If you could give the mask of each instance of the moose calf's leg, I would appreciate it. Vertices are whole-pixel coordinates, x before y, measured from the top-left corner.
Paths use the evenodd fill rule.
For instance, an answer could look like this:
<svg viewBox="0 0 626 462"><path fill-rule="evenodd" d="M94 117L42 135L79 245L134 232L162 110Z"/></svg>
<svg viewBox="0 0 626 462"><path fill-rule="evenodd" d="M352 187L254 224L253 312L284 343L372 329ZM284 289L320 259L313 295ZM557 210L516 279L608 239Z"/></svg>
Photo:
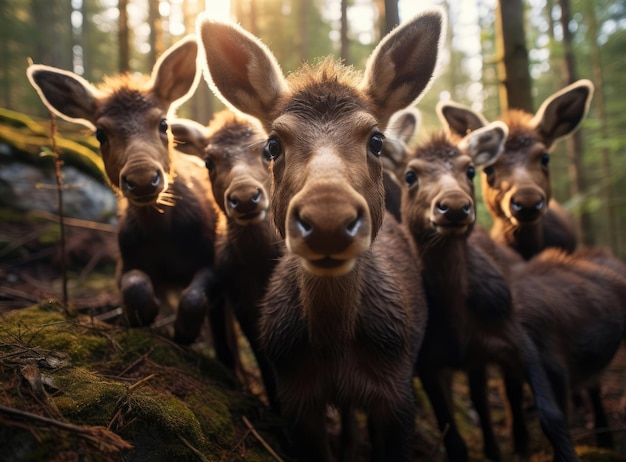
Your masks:
<svg viewBox="0 0 626 462"><path fill-rule="evenodd" d="M215 352L216 359L231 371L235 372L237 365L236 359L238 352L234 330L234 320L232 315L228 316L224 294L214 286L209 292L208 314L210 331Z"/></svg>
<svg viewBox="0 0 626 462"><path fill-rule="evenodd" d="M529 439L528 430L526 425L524 409L523 382L522 380L511 376L509 372L505 371L505 375L504 379L505 389L511 412L514 447L515 454L520 455L524 460L529 454Z"/></svg>
<svg viewBox="0 0 626 462"><path fill-rule="evenodd" d="M275 412L280 413L279 404L276 395L276 383L273 370L271 365L265 354L261 350L259 343L258 314L258 308L255 306L241 306L236 307L235 314L241 328L249 343L262 376L265 390L271 407Z"/></svg>
<svg viewBox="0 0 626 462"><path fill-rule="evenodd" d="M438 374L420 373L420 377L424 390L428 397L436 417L439 429L444 435L444 444L449 460L463 462L468 460L467 448L463 439L459 433L444 389L444 385Z"/></svg>
<svg viewBox="0 0 626 462"><path fill-rule="evenodd" d="M159 302L155 296L152 284L148 275L139 270L132 270L123 274L120 281L120 287L125 313L129 323L133 327L150 325L155 319L159 311Z"/></svg>
<svg viewBox="0 0 626 462"><path fill-rule="evenodd" d="M415 428L416 405L414 391L411 385L404 391L404 401L385 409L375 409L369 414L368 424L372 450L370 460L378 462L395 461L400 462L404 461L408 462L412 460L412 438Z"/></svg>
<svg viewBox="0 0 626 462"><path fill-rule="evenodd" d="M487 377L485 368L471 370L468 374L469 384L471 400L475 409L479 416L482 432L484 438L483 445L483 451L487 459L500 462L501 458L499 447L493 430L487 396Z"/></svg>
<svg viewBox="0 0 626 462"><path fill-rule="evenodd" d="M354 409L347 409L341 412L341 434L339 450L340 456L340 460L345 461L354 461L358 460L358 423Z"/></svg>
<svg viewBox="0 0 626 462"><path fill-rule="evenodd" d="M567 375L566 371L553 360L549 365L547 361L542 363L534 345L521 329L517 336L520 348L524 355L523 362L529 384L533 392L541 427L544 433L553 446L555 461L563 462L578 461L567 425L565 408L566 408L568 396ZM559 406L556 398L560 398ZM546 358L545 351L542 358Z"/></svg>
<svg viewBox="0 0 626 462"><path fill-rule="evenodd" d="M613 437L609 430L608 418L605 411L601 396L601 391L599 386L592 386L587 389L590 399L594 414L596 435L596 439L599 446L607 448L612 448L614 445Z"/></svg>
<svg viewBox="0 0 626 462"><path fill-rule="evenodd" d="M331 462L330 449L326 432L325 422L326 414L326 406L322 403L318 403L317 407L312 405L299 412L297 416L293 413L286 411L285 416L288 427L288 432L294 454L293 455L298 462Z"/></svg>
<svg viewBox="0 0 626 462"><path fill-rule="evenodd" d="M213 282L213 272L208 268L203 268L197 271L188 287L182 293L179 303L177 316L174 328L175 332L174 340L183 344L189 344L196 340L200 333L208 308L207 292L210 288Z"/></svg>

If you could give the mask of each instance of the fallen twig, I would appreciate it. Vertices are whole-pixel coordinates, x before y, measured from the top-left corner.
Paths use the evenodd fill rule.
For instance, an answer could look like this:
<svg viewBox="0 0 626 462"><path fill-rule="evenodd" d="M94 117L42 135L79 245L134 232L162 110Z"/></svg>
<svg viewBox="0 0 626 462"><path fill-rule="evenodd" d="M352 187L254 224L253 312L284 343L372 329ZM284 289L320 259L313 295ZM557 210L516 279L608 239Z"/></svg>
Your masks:
<svg viewBox="0 0 626 462"><path fill-rule="evenodd" d="M40 424L45 424L71 432L75 433L97 446L101 450L105 452L117 452L127 449L131 449L132 445L116 434L100 426L81 426L42 416L18 409L0 405L0 413L30 420ZM24 426L19 422L15 422L16 426ZM10 421L5 420L5 423Z"/></svg>
<svg viewBox="0 0 626 462"><path fill-rule="evenodd" d="M185 438L178 434L176 435L178 439L189 449L202 461L204 462L208 462L208 460L201 452L188 442Z"/></svg>
<svg viewBox="0 0 626 462"><path fill-rule="evenodd" d="M123 376L139 364L145 361L154 350L154 347L151 347L146 353L137 359L127 367L121 372L120 371L119 376Z"/></svg>
<svg viewBox="0 0 626 462"><path fill-rule="evenodd" d="M255 429L247 418L243 415L242 419L245 424L258 441L262 444L265 449L274 457L277 462L284 462L280 457L271 447L261 436Z"/></svg>

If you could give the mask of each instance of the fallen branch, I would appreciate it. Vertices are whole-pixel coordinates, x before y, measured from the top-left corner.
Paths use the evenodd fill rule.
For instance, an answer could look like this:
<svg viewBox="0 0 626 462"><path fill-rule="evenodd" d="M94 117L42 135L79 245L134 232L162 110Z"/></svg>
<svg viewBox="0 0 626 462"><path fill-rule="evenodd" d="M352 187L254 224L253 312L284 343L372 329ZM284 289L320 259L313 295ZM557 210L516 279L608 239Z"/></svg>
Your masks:
<svg viewBox="0 0 626 462"><path fill-rule="evenodd" d="M122 450L131 449L133 446L118 435L100 426L81 426L68 423L42 416L18 409L0 405L0 413L32 421L37 424L43 424L52 426L67 431L74 433L91 443L96 445L99 450L106 452L118 452ZM24 428L24 424L19 422L14 422L15 426ZM10 424L13 422L5 420L5 422Z"/></svg>
<svg viewBox="0 0 626 462"><path fill-rule="evenodd" d="M269 445L261 436L255 429L247 418L244 416L242 416L243 421L250 431L255 437L263 446L275 459L275 460L279 462L284 462L280 457Z"/></svg>
<svg viewBox="0 0 626 462"><path fill-rule="evenodd" d="M177 434L178 439L190 450L203 462L208 462L208 459L197 449L189 442L183 437L179 434Z"/></svg>

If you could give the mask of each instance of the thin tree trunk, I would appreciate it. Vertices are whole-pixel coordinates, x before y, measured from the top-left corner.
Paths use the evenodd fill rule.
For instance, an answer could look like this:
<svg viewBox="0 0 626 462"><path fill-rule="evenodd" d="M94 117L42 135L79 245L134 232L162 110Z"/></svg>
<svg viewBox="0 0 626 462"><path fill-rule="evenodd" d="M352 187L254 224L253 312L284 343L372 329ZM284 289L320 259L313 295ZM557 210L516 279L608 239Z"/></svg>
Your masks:
<svg viewBox="0 0 626 462"><path fill-rule="evenodd" d="M199 84L194 94L188 101L190 118L198 122L206 125L212 119L214 112L214 97L205 80L201 76ZM196 4L197 11L192 9L189 2L183 2L183 11L186 33L193 33L195 30L195 19L200 12L204 11L206 7L205 0L198 0ZM199 60L205 59L202 55Z"/></svg>
<svg viewBox="0 0 626 462"><path fill-rule="evenodd" d="M119 14L118 29L118 69L121 74L130 70L130 57L129 40L128 17L127 7L129 0L119 0L118 3Z"/></svg>
<svg viewBox="0 0 626 462"><path fill-rule="evenodd" d="M522 0L499 0L497 11L497 36L499 55L503 58L499 63L498 71L501 83L500 92L501 108L505 110L511 108L516 108L532 112L533 108L528 54L526 43L524 25L524 5Z"/></svg>
<svg viewBox="0 0 626 462"><path fill-rule="evenodd" d="M385 18L385 27L383 36L390 32L392 30L398 25L400 21L399 17L398 0L384 0L385 12L384 16Z"/></svg>
<svg viewBox="0 0 626 462"><path fill-rule="evenodd" d="M308 35L308 23L307 19L308 15L308 9L309 1L303 1L299 3L298 23L299 29L300 44L299 48L300 54L300 61L304 62L308 61L309 50Z"/></svg>
<svg viewBox="0 0 626 462"><path fill-rule="evenodd" d="M88 47L90 34L91 36L92 21L89 1L83 0L81 3L80 11L82 16L82 22L80 32L80 46L82 50L82 54L83 76L89 81L95 80L92 74L91 65Z"/></svg>
<svg viewBox="0 0 626 462"><path fill-rule="evenodd" d="M606 114L606 107L603 86L603 72L600 48L597 41L598 33L598 26L593 2L589 0L585 0L585 17L589 30L587 36L590 43L593 80L595 84L594 100L597 113L600 123L600 136L602 140L608 139L608 124ZM604 197L603 205L605 217L607 225L606 229L607 241L612 249L619 254L619 243L614 210L614 196L612 180L610 152L605 146L600 147L600 155L602 171L602 178Z"/></svg>
<svg viewBox="0 0 626 462"><path fill-rule="evenodd" d="M582 174L583 157L582 140L582 130L578 129L571 137L567 138L566 144L568 153L570 182L570 190L573 197L577 197L585 191L585 181ZM573 40L569 25L571 19L570 6L569 0L559 0L559 4L561 9L561 16L560 20L563 31L563 38L564 58L566 66L567 83L572 83L577 80L577 74L575 56L573 50ZM583 208L576 221L577 230L584 245L593 245L594 241L590 216Z"/></svg>
<svg viewBox="0 0 626 462"><path fill-rule="evenodd" d="M149 0L148 22L150 29L149 43L150 45L149 60L147 68L150 69L154 66L158 57L165 51L165 46L164 42L162 18L159 9L159 0ZM184 9L187 2L183 3L183 7Z"/></svg>
<svg viewBox="0 0 626 462"><path fill-rule="evenodd" d="M340 52L340 56L342 60L345 64L349 64L350 62L348 32L347 9L348 4L348 0L341 0L341 13L340 44L341 48Z"/></svg>
<svg viewBox="0 0 626 462"><path fill-rule="evenodd" d="M12 88L10 74L10 66L4 65L0 67L0 86L2 93L2 98L0 101L0 106L8 108L12 108ZM0 31L0 62L5 63L10 63L10 49L9 45L10 41L6 35L6 30Z"/></svg>
<svg viewBox="0 0 626 462"><path fill-rule="evenodd" d="M259 36L258 21L258 16L257 5L256 0L249 0L249 30L254 36Z"/></svg>

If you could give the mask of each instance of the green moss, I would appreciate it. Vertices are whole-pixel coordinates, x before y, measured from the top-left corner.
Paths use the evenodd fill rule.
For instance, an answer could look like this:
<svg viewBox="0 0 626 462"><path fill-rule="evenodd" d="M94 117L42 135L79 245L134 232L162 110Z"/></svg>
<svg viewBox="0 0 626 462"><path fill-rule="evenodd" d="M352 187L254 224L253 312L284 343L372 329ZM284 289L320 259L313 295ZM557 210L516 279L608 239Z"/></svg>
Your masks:
<svg viewBox="0 0 626 462"><path fill-rule="evenodd" d="M39 428L35 434L18 426L0 427L0 439L11 442L5 452L26 461L61 460L66 454L87 454L84 460L180 461L244 460L239 454L245 446L245 461L269 461L274 459L250 434L242 441L245 430L241 415L257 416L259 403L252 396L237 391L228 373L220 366L190 349L178 346L146 329L126 329L95 322L84 316L73 316L57 304L43 303L37 306L13 312L0 318L0 359L10 357L17 362L0 362L0 383L20 383L18 387L10 386L0 400L4 405L37 413L42 411L41 405L49 402L50 410L43 415L54 415L56 419L79 426L94 426L114 432L133 445L133 449L120 453L106 453L77 434L53 427ZM47 396L42 400L34 399L22 375L23 364L37 367L42 377ZM272 447L278 447L271 434L263 434ZM42 358L62 358L47 363Z"/></svg>
<svg viewBox="0 0 626 462"><path fill-rule="evenodd" d="M5 329L0 329L0 338L11 338L31 347L44 349L49 351L62 352L67 355L73 364L82 364L102 357L110 346L109 340L104 335L99 335L99 331L92 329L86 324L82 325L78 323L76 319L69 318L63 314L58 306L53 304L43 304L34 308L25 309L20 311L18 316L5 316L6 324ZM98 329L106 329L101 324Z"/></svg>

